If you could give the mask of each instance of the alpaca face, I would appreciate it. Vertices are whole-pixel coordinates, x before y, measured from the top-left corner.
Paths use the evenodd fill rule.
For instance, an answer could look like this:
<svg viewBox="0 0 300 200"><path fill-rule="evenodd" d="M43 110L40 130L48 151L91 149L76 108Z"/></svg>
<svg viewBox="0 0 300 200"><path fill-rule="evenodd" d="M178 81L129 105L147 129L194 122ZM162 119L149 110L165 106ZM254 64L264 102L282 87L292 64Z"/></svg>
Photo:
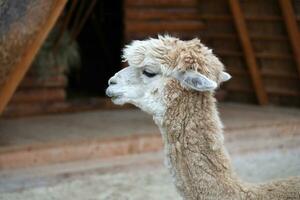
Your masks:
<svg viewBox="0 0 300 200"><path fill-rule="evenodd" d="M125 47L123 56L124 60L128 62L129 66L116 73L108 82L109 86L105 93L110 97L115 104L122 105L126 103L130 103L153 115L162 115L167 107L165 95L177 97L181 90L195 90L201 92L211 91L215 90L220 83L229 79L230 75L223 71L223 65L212 53L208 48L201 44L199 40L184 41L174 38L166 36L158 39L152 39L141 41L134 41L132 44ZM167 91L171 83L179 86L177 90L172 89L172 93Z"/></svg>
<svg viewBox="0 0 300 200"><path fill-rule="evenodd" d="M113 77L110 78L108 82L109 86L106 91L107 95L112 98L112 100L115 104L122 105L126 103L130 103L153 115L158 115L163 113L165 108L162 97L163 87L165 85L169 78L163 76L159 67L157 66L147 66L141 67L129 66L117 72Z"/></svg>

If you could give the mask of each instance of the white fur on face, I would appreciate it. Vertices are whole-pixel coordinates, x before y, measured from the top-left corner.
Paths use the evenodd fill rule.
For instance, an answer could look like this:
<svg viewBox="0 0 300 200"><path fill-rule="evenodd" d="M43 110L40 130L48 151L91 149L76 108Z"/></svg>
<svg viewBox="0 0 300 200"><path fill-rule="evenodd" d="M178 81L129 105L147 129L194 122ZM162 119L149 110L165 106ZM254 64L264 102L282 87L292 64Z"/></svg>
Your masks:
<svg viewBox="0 0 300 200"><path fill-rule="evenodd" d="M123 61L127 61L130 66L125 68L117 73L110 79L108 88L106 92L108 96L112 97L112 101L116 104L122 105L126 103L130 103L155 116L162 116L167 106L164 101L164 93L165 86L170 79L175 79L180 82L183 88L200 92L209 91L214 91L220 83L230 79L230 75L226 72L222 72L220 77L216 79L218 73L213 70L205 75L199 73L196 69L200 66L198 59L206 61L207 55L212 62L203 62L219 67L212 67L222 71L223 67L222 63L216 58L208 48L201 45L199 40L183 41L167 36L159 36L158 39L152 39L141 41L134 41L123 49ZM145 71L156 75L152 77L147 77L147 73L142 73ZM194 46L189 45L194 42ZM196 55L200 58L196 59Z"/></svg>
<svg viewBox="0 0 300 200"><path fill-rule="evenodd" d="M130 103L140 108L144 111L155 116L160 116L164 113L165 107L162 97L164 96L162 94L164 86L168 80L168 78L162 76L161 72L159 67L154 66L134 67L130 66L121 70L114 75L109 81L109 86L106 91L106 94L110 97L112 97L112 100L115 104L122 105L126 103ZM156 74L155 76L151 77L147 77L143 72L144 71L151 73Z"/></svg>

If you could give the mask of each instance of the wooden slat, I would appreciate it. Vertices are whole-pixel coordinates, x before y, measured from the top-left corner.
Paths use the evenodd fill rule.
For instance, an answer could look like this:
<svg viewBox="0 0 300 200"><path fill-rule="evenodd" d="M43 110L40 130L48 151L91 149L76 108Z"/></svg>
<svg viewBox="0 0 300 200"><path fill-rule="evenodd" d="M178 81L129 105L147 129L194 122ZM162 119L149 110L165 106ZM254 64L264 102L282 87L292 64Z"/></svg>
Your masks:
<svg viewBox="0 0 300 200"><path fill-rule="evenodd" d="M249 37L253 40L258 40L273 41L286 41L287 39L287 37L274 35L264 35L258 34L256 35L252 35Z"/></svg>
<svg viewBox="0 0 300 200"><path fill-rule="evenodd" d="M281 70L279 71L278 69L269 67L265 67L267 68L262 68L262 69L261 73L263 77L267 77L278 78L288 80L296 79L299 77L296 74L292 73L291 73L288 71ZM283 71L285 72L282 72Z"/></svg>
<svg viewBox="0 0 300 200"><path fill-rule="evenodd" d="M244 55L240 52L235 51L231 51L225 50L226 51L222 50L223 51L219 50L215 50L214 52L218 55L223 56L227 56L225 57L229 56L236 57L240 57Z"/></svg>
<svg viewBox="0 0 300 200"><path fill-rule="evenodd" d="M256 15L252 15L254 16L245 16L245 19L251 21L280 21L283 19L279 16L272 16L266 15L264 16L260 15L262 16Z"/></svg>
<svg viewBox="0 0 300 200"><path fill-rule="evenodd" d="M287 80L282 78L282 76L275 77L265 76L265 86L267 93L271 95L284 96L292 97L292 96L296 97L296 96L300 97L300 87L295 83L297 83L297 79L291 79ZM248 76L245 76L241 69L239 71L236 77L234 75L232 80L226 84L226 89L230 91L237 92L253 93L253 89L251 85L251 81ZM232 75L236 74L234 73L233 73L229 70ZM228 68L231 69L233 68Z"/></svg>
<svg viewBox="0 0 300 200"><path fill-rule="evenodd" d="M21 81L29 68L34 58L47 36L50 31L54 25L59 16L63 9L67 1L68 0L56 0L52 10L51 11L48 18L43 26L42 26L35 39L27 48L27 49L22 57L19 61L14 68L14 70L10 75L4 84L2 88L0 88L0 113L2 113L5 107L15 91L18 85Z"/></svg>
<svg viewBox="0 0 300 200"><path fill-rule="evenodd" d="M170 8L166 9L156 8L147 8L143 9L139 8L127 8L125 12L125 20L146 20L144 21L156 20L201 20L200 14L199 11L198 12L196 8Z"/></svg>
<svg viewBox="0 0 300 200"><path fill-rule="evenodd" d="M300 96L300 92L298 91L285 88L271 87L267 86L266 89L268 93L268 94L273 95L283 96L294 97L298 97ZM254 91L247 89L249 88L244 88L238 85L234 85L236 86L228 87L227 88L228 90L232 92L236 92L240 93L243 92L247 93L251 93Z"/></svg>
<svg viewBox="0 0 300 200"><path fill-rule="evenodd" d="M120 106L113 104L109 98L91 98L87 99L85 98L83 99L77 99L60 102L55 101L50 103L49 102L45 103L40 102L35 104L29 103L9 104L4 111L2 116L7 117L20 117L36 115L45 114L62 113L73 112L71 113L77 112L88 111L98 109L112 110L113 109L130 109L135 107L133 105L127 104L120 107Z"/></svg>
<svg viewBox="0 0 300 200"><path fill-rule="evenodd" d="M252 47L248 31L246 27L245 19L241 10L240 4L238 0L229 0L230 7L234 18L234 20L239 36L244 52L246 60L251 77L259 103L262 105L264 105L268 103L268 99L262 80L261 76L259 72L258 67L255 56L254 51Z"/></svg>
<svg viewBox="0 0 300 200"><path fill-rule="evenodd" d="M211 15L205 14L207 15L200 15L200 18L205 20L216 21L228 21L232 20L232 17L227 15Z"/></svg>
<svg viewBox="0 0 300 200"><path fill-rule="evenodd" d="M232 20L232 17L228 15L214 15L202 14L198 11L196 7L188 8L166 8L168 9L162 8L134 8L136 7L130 8L130 7L126 9L125 14L125 20L146 20L144 21L151 20L183 20L200 20L221 21L227 21Z"/></svg>
<svg viewBox="0 0 300 200"><path fill-rule="evenodd" d="M255 35L250 35L251 40L268 41L287 41L287 37L282 36L270 35L263 35L257 34ZM237 36L233 34L227 34L219 33L209 34L201 33L199 37L201 38L208 39L220 39L229 40L227 39L233 40L237 39Z"/></svg>
<svg viewBox="0 0 300 200"><path fill-rule="evenodd" d="M206 14L202 14L194 7L187 7L189 8L184 7L180 7L170 8L166 9L166 8L162 9L161 7L154 8L150 8L150 10L148 7L142 8L129 7L126 11L125 18L128 19L135 19L139 18L140 19L147 20L158 17L162 19L171 19L178 18L182 19L187 18L196 18L214 21L224 21L233 20L232 16L228 15L220 15L212 14L214 15ZM245 19L251 21L264 21L268 22L277 21L282 21L282 18L279 16L258 16L254 15L252 16L245 16Z"/></svg>
<svg viewBox="0 0 300 200"><path fill-rule="evenodd" d="M197 0L125 0L125 6L133 6L152 7L195 7L199 5L199 1Z"/></svg>
<svg viewBox="0 0 300 200"><path fill-rule="evenodd" d="M226 69L233 77L237 76L241 77L239 76L243 76L247 77L248 75L247 70L246 72L245 68L241 67L226 65L226 62L224 62L226 66Z"/></svg>
<svg viewBox="0 0 300 200"><path fill-rule="evenodd" d="M150 37L157 37L158 34L162 34L166 33L170 34L175 37L177 37L183 40L188 40L199 36L202 30L201 28L200 30L191 31L185 32L187 31L170 31L152 32L129 32L125 34L125 43L128 43L132 41L133 40L140 40L147 39Z"/></svg>
<svg viewBox="0 0 300 200"><path fill-rule="evenodd" d="M298 76L288 71L281 70L279 71L278 69L269 67L270 68L265 67L267 68L263 68L261 72L262 77L277 78L288 80L293 80L298 79ZM233 77L238 76L248 77L248 75L247 71L240 67L235 67L227 65L226 68L230 73ZM226 62L224 62L225 64L226 66Z"/></svg>
<svg viewBox="0 0 300 200"><path fill-rule="evenodd" d="M66 96L66 94L64 88L38 88L36 89L27 89L19 90L15 93L11 99L10 104L11 106L11 102L13 104L27 103L36 104L48 102L61 102L65 100Z"/></svg>
<svg viewBox="0 0 300 200"><path fill-rule="evenodd" d="M292 56L288 54L284 54L272 53L257 53L256 56L257 58L270 59L277 59L288 60L292 59Z"/></svg>
<svg viewBox="0 0 300 200"><path fill-rule="evenodd" d="M269 53L257 53L253 56L255 56L255 58L268 59L288 60L292 59L292 56L288 54ZM243 53L236 51L230 51L226 50L226 51L215 50L215 53L218 55L228 57L228 56L237 57L242 57L243 55Z"/></svg>
<svg viewBox="0 0 300 200"><path fill-rule="evenodd" d="M68 112L69 110L68 105L66 101L62 102L53 102L49 103L49 102L44 103L38 102L40 103L26 103L10 104L8 105L2 115L2 117L7 118L12 118L28 116L41 115L49 114L54 113L59 113Z"/></svg>
<svg viewBox="0 0 300 200"><path fill-rule="evenodd" d="M299 75L299 79L300 77L300 34L298 26L296 19L295 13L294 11L290 0L279 0L279 4L282 11L282 14L284 18L285 23L290 40L292 48L293 48L294 58L296 62Z"/></svg>
<svg viewBox="0 0 300 200"><path fill-rule="evenodd" d="M215 15L204 14L204 15L198 12L199 18L202 19L214 21L228 21L233 19L232 16L228 15L219 15L213 14ZM245 19L251 21L257 21L261 22L263 21L267 22L278 21L282 21L282 18L279 16L261 16L257 15L259 16L245 16ZM300 19L299 17L298 21ZM165 11L167 11L166 9Z"/></svg>
<svg viewBox="0 0 300 200"><path fill-rule="evenodd" d="M251 84L251 81L247 75L247 77L235 76L237 77L233 77L231 81L226 84L226 89L228 89L230 91L239 91L250 92L254 92L253 88Z"/></svg>
<svg viewBox="0 0 300 200"><path fill-rule="evenodd" d="M295 97L299 97L300 96L300 92L299 91L287 88L281 88L277 87L267 86L266 88L269 94L281 96Z"/></svg>
<svg viewBox="0 0 300 200"><path fill-rule="evenodd" d="M226 99L229 101L237 102L241 102L249 104L253 104L257 101L256 98L255 93L247 93L231 91L228 91L228 94Z"/></svg>
<svg viewBox="0 0 300 200"><path fill-rule="evenodd" d="M214 39L223 40L233 40L237 39L236 35L232 34L228 34L218 33L211 34L201 33L199 37L201 38L199 39L211 39L216 40Z"/></svg>
<svg viewBox="0 0 300 200"><path fill-rule="evenodd" d="M32 77L27 74L20 84L19 87L19 88L23 89L24 88L32 88L51 87L59 87L63 88L66 87L68 81L66 77L64 75L60 75L46 78L42 79L40 79L36 77Z"/></svg>
<svg viewBox="0 0 300 200"><path fill-rule="evenodd" d="M218 21L228 21L232 20L232 17L228 15L219 15L201 14L197 9L187 8L182 8L162 9L143 9L137 8L129 9L129 7L127 13L125 16L129 19L137 19L149 20L154 18L158 18L172 20L177 19L175 18L182 19L197 19L201 20Z"/></svg>
<svg viewBox="0 0 300 200"><path fill-rule="evenodd" d="M156 22L133 21L126 23L126 33L136 32L143 33L165 33L163 32L169 33L175 31L185 32L189 32L198 31L204 28L204 24L200 21L182 21L168 22L164 21Z"/></svg>

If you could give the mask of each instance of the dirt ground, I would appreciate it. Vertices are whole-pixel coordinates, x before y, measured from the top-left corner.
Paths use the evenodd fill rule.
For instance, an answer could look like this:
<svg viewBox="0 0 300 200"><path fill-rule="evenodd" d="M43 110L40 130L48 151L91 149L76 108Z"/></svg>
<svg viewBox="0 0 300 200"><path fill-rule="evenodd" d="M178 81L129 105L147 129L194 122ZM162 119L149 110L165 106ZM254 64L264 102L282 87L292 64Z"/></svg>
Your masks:
<svg viewBox="0 0 300 200"><path fill-rule="evenodd" d="M10 119L0 119L0 151L6 150L15 147L29 146L33 144L40 144L44 145L50 143L58 143L63 139L70 142L73 141L93 139L111 138L116 136L143 135L158 133L160 132L154 123L151 116L137 109L131 109L127 110L95 111L86 112L59 114L55 115L37 116L24 118ZM243 129L251 127L273 126L278 126L287 125L293 123L300 124L300 109L274 107L268 106L262 107L250 105L222 103L219 107L221 118L224 123L226 132L230 132L237 129Z"/></svg>
<svg viewBox="0 0 300 200"><path fill-rule="evenodd" d="M21 171L19 174L34 174L34 171L40 171L40 174L48 173L47 176L32 178L30 176L23 178L23 188L15 189L9 191L12 187L0 193L0 200L63 200L67 199L78 200L142 200L164 200L168 199L177 200L181 199L174 187L170 176L163 164L163 152L134 155L117 158L111 160L75 163L67 165L62 165L48 168L31 169L25 173ZM238 153L233 153L233 164L238 174L245 180L252 182L263 182L272 179L300 175L300 148L284 149L286 148L276 148L256 152ZM70 169L75 167L74 173L65 173L57 174L56 171L66 168ZM80 171L77 167L81 165L84 170Z"/></svg>
<svg viewBox="0 0 300 200"><path fill-rule="evenodd" d="M120 157L97 157L61 162L45 163L45 165L32 165L28 168L20 166L14 169L4 168L0 171L0 200L63 200L67 199L78 200L153 200L180 199L174 187L170 176L163 164L163 151L149 153L143 152L139 154L126 154ZM221 107L221 117L225 125L225 143L231 156L236 171L244 180L252 182L263 182L272 179L282 178L290 176L300 176L300 110L269 107L261 107L224 104ZM35 117L24 119L0 120L0 142L2 146L0 150L0 158L11 148L25 146L29 144L40 144L57 143L62 140L76 140L100 138L119 136L121 134L126 137L134 133L143 135L158 132L150 117L136 110L92 112L53 116ZM58 151L57 146L53 146L54 149L50 151L54 157L63 156L62 152ZM26 147L26 151L34 154L34 150ZM79 142L77 148L84 150ZM34 158L31 162L37 162ZM8 160L2 159L3 163ZM157 133L157 137L161 136Z"/></svg>

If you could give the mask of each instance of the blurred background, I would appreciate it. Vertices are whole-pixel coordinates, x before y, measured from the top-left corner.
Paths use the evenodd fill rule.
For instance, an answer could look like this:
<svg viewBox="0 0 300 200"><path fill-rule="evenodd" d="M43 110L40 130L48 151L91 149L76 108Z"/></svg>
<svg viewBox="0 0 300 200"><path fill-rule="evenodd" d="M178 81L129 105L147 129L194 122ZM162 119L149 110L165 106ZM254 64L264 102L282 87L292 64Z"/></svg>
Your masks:
<svg viewBox="0 0 300 200"><path fill-rule="evenodd" d="M240 1L238 6L241 12L233 13L229 1L174 0L154 1L127 1L84 1L76 0L69 1L31 67L5 111L3 116L18 116L80 109L81 106L87 109L110 107L106 101L104 92L109 78L123 66L120 59L122 47L131 41L137 39L144 39L167 33L185 40L197 37L205 44L210 47L226 66L233 79L221 88L217 95L220 101L240 102L254 104L268 104L300 107L300 80L299 41L299 20L300 4L298 0L290 1L293 12L291 17L283 15L283 9L278 2L273 0L263 1ZM293 20L298 27L289 27L289 20ZM298 30L296 38L292 38L294 29ZM76 101L77 105L70 105Z"/></svg>
<svg viewBox="0 0 300 200"><path fill-rule="evenodd" d="M134 40L140 40L155 37L159 34L168 34L187 40L197 37L215 53L225 65L227 70L234 77L217 91L216 96L220 104L221 117L225 122L229 150L234 156L234 164L243 168L240 172L247 180L258 181L299 174L300 170L300 109L300 0L294 0L97 0L53 0L49 1L25 0L21 3L15 0L0 0L0 104L3 108L0 120L0 192L4 199L30 198L37 195L38 199L45 199L47 195L56 199L71 195L71 191L82 189L82 193L74 193L74 198L80 199L95 193L100 193L95 199L154 199L178 198L173 187L163 178L169 176L162 165L162 142L157 130L150 117L130 105L121 107L113 105L105 95L108 79L127 64L121 62L122 47ZM39 50L28 69L18 64L27 61L22 55L34 56L33 48ZM47 36L39 46L32 45L43 29ZM258 174L255 167L265 165L262 170L264 174ZM42 181L45 188L35 189ZM130 188L129 197L122 194ZM132 165L137 175L130 174ZM255 161L258 165L248 165ZM17 75L21 70L24 75Z"/></svg>

